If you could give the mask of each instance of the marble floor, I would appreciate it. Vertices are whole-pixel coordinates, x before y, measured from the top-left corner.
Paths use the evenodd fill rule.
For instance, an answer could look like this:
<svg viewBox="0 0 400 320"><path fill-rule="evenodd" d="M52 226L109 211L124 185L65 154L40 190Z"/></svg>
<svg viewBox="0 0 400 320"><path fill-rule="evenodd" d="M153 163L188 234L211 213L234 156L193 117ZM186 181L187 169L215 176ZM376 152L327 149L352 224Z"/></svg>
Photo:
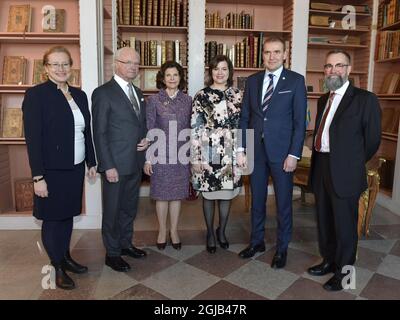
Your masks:
<svg viewBox="0 0 400 320"><path fill-rule="evenodd" d="M240 259L236 254L247 245L249 239L250 215L245 212L243 195L234 199L226 234L231 245L227 251L218 247L215 255L205 252L205 228L201 208L201 199L183 204L179 227L183 245L180 251L174 250L169 244L164 251L159 251L155 246L157 227L154 202L147 198L141 198L139 211L135 224L134 244L147 252L148 256L144 259L126 258L132 268L128 273L118 273L104 265L104 251L100 230L74 230L71 245L72 257L89 267L89 273L82 275L71 275L77 286L76 290L42 289L42 268L49 262L40 242L40 231L0 231L0 299L118 299L127 300L188 299L257 300L280 299L400 299L400 217L377 205L374 209L369 238L360 238L356 268L356 288L334 293L326 292L321 285L331 276L311 277L305 272L308 267L319 262L315 216L312 196L307 195L306 205L301 203L299 199L294 199L294 224L292 241L289 248L287 266L281 270L274 270L269 267L275 248L276 226L274 197L269 197L265 239L267 251L247 260Z"/></svg>

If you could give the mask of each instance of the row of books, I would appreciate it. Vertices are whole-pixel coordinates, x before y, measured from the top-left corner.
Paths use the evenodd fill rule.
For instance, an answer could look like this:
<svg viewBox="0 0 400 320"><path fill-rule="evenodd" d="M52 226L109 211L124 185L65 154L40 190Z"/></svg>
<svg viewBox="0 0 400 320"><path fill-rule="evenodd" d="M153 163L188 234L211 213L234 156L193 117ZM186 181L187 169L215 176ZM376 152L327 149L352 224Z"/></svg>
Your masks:
<svg viewBox="0 0 400 320"><path fill-rule="evenodd" d="M2 80L2 84L15 85L21 85L26 84L26 73L29 60L22 56L5 56L4 59ZM47 76L46 76L44 67L41 59L33 59L33 69L32 84L35 85L47 81ZM71 69L71 76L68 81L72 86L80 86L80 69Z"/></svg>
<svg viewBox="0 0 400 320"><path fill-rule="evenodd" d="M400 0L390 0L388 1L382 1L379 3L378 16L378 29L395 23L396 22L400 20Z"/></svg>
<svg viewBox="0 0 400 320"><path fill-rule="evenodd" d="M262 68L263 65L262 46L264 39L264 34L262 33L256 36L252 34L245 38L240 42L238 42L233 45L229 46L225 43L219 43L216 41L210 41L205 43L205 62L207 66L213 58L217 55L223 54L228 56L232 62L234 67L241 68ZM290 42L286 40L286 47L290 55ZM285 67L289 67L289 58L285 63Z"/></svg>
<svg viewBox="0 0 400 320"><path fill-rule="evenodd" d="M168 26L177 27L181 26L186 27L187 25L188 0L118 0L117 4L118 20L118 24L122 25L151 26Z"/></svg>
<svg viewBox="0 0 400 320"><path fill-rule="evenodd" d="M10 5L9 10L7 26L7 32L31 32L31 20L33 8L28 4L24 5ZM64 32L65 26L65 9L57 9L53 6L45 6L41 12L40 12L42 20L42 32Z"/></svg>
<svg viewBox="0 0 400 320"><path fill-rule="evenodd" d="M225 17L221 17L219 11L212 13L208 13L206 9L206 13L205 24L206 28L216 28L239 29L254 29L254 12L253 15L248 14L243 11L239 14L237 13L229 12Z"/></svg>
<svg viewBox="0 0 400 320"><path fill-rule="evenodd" d="M311 2L310 5L310 9L315 10L328 11L342 11L344 5L339 4L327 3L315 2ZM371 14L369 6L365 4L355 5L351 4L350 6L353 7L353 8L356 13Z"/></svg>
<svg viewBox="0 0 400 320"><path fill-rule="evenodd" d="M342 30L346 30L347 29L343 29L342 19L336 19L332 17L325 15L319 15L311 14L310 17L310 25L313 26L324 27L328 27L334 29ZM354 30L356 29L362 31L368 31L369 29L368 25L356 24L353 25L345 23L347 24L344 26Z"/></svg>
<svg viewBox="0 0 400 320"><path fill-rule="evenodd" d="M384 94L393 94L400 93L400 73L391 72L387 74L386 74L382 83L382 85L379 93Z"/></svg>
<svg viewBox="0 0 400 320"><path fill-rule="evenodd" d="M187 42L183 41L175 40L152 40L144 41L138 40L134 37L130 37L130 39L123 40L119 45L123 47L126 46L134 48L139 53L140 57L140 65L147 66L161 66L164 62L169 61L175 61L183 66L187 66Z"/></svg>
<svg viewBox="0 0 400 320"><path fill-rule="evenodd" d="M378 60L389 59L393 58L400 57L400 30L395 31L383 31L378 33L376 40L375 59Z"/></svg>

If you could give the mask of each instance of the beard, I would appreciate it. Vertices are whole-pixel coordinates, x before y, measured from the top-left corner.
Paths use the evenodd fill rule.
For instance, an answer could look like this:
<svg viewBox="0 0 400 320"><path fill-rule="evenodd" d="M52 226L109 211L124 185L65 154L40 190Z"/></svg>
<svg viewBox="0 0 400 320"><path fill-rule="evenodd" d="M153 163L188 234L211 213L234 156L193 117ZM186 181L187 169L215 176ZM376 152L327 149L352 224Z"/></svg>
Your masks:
<svg viewBox="0 0 400 320"><path fill-rule="evenodd" d="M325 77L325 85L327 89L331 91L335 91L341 87L342 87L345 82L347 81L347 77L346 75L342 76L338 75L329 75Z"/></svg>

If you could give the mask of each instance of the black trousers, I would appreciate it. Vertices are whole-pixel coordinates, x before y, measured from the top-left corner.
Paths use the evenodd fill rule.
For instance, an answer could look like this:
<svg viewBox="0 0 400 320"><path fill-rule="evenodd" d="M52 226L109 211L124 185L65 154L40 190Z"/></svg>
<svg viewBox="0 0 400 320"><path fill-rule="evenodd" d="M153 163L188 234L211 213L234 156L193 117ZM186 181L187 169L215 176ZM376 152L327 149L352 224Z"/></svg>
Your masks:
<svg viewBox="0 0 400 320"><path fill-rule="evenodd" d="M313 180L314 184L314 191L316 203L317 218L319 247L321 256L327 261L336 265L336 273L341 274L342 268L347 265L353 265L356 258L358 239L357 229L358 215L358 203L360 195L351 197L343 198L338 197L333 188L330 166L330 160L329 153L317 153L315 157L315 164Z"/></svg>
<svg viewBox="0 0 400 320"><path fill-rule="evenodd" d="M42 224L42 242L52 263L55 264L59 264L63 259L65 254L69 249L73 226L73 217L63 220L44 220Z"/></svg>
<svg viewBox="0 0 400 320"><path fill-rule="evenodd" d="M133 228L133 222L136 216L138 205L139 195L139 191L141 180L142 172L129 175L120 175L118 183L109 183L103 173L103 206L102 229L102 236L104 245L108 256L120 256L121 250L132 246Z"/></svg>

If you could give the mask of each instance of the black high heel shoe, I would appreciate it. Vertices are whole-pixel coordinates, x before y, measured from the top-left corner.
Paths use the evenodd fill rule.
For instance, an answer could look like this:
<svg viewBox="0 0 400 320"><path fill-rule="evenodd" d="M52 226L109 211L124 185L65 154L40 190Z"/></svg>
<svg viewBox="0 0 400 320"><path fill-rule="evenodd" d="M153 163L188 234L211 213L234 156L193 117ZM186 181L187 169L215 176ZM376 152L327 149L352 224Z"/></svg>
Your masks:
<svg viewBox="0 0 400 320"><path fill-rule="evenodd" d="M182 245L181 242L177 243L173 243L171 235L171 231L170 233L171 244L172 246L175 250L181 250Z"/></svg>
<svg viewBox="0 0 400 320"><path fill-rule="evenodd" d="M160 250L164 250L166 246L167 243L166 242L162 243L158 243L158 241L156 244L158 249Z"/></svg>
<svg viewBox="0 0 400 320"><path fill-rule="evenodd" d="M228 249L229 247L229 243L228 241L224 242L222 242L219 235L220 228L219 226L216 230L217 240L219 244L222 249Z"/></svg>
<svg viewBox="0 0 400 320"><path fill-rule="evenodd" d="M216 252L216 248L215 244L214 246L209 246L208 243L208 238L209 238L207 234L206 244L206 248L207 252L211 253L209 254L213 254Z"/></svg>

